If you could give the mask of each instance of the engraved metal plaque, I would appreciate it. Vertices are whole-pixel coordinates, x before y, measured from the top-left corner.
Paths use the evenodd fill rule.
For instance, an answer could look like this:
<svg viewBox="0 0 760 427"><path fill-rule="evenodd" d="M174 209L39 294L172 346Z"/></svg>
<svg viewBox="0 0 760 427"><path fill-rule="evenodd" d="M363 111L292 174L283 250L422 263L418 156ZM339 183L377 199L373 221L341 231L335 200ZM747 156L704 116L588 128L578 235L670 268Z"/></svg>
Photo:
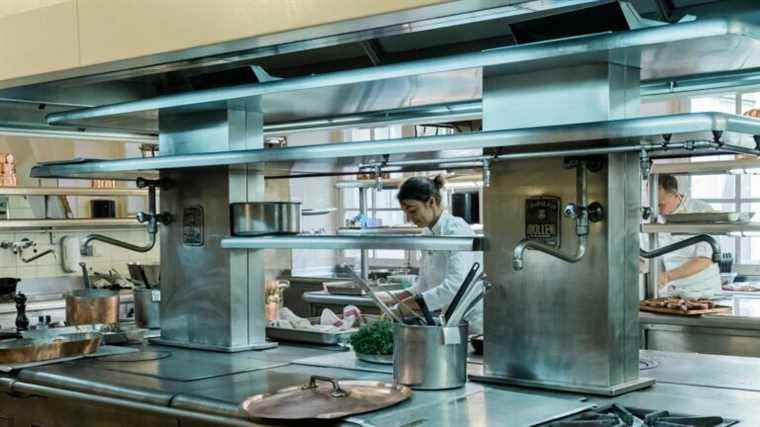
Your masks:
<svg viewBox="0 0 760 427"><path fill-rule="evenodd" d="M537 196L526 199L525 237L529 239L538 241L559 248L561 245L561 224L560 217L561 201L559 197L549 196Z"/></svg>
<svg viewBox="0 0 760 427"><path fill-rule="evenodd" d="M204 212L202 206L191 206L184 208L182 218L183 244L187 246L204 246Z"/></svg>

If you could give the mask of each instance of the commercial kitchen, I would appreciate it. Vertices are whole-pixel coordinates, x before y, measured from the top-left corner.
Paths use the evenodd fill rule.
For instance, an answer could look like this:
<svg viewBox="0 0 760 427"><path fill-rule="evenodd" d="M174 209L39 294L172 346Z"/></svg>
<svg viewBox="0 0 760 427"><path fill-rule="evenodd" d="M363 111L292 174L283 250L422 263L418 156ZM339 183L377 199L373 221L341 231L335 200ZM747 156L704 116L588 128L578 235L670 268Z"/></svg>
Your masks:
<svg viewBox="0 0 760 427"><path fill-rule="evenodd" d="M760 426L760 103L760 3L755 0L220 0L37 0L6 0L0 4L0 367L0 426L198 426L237 425L485 426Z"/></svg>

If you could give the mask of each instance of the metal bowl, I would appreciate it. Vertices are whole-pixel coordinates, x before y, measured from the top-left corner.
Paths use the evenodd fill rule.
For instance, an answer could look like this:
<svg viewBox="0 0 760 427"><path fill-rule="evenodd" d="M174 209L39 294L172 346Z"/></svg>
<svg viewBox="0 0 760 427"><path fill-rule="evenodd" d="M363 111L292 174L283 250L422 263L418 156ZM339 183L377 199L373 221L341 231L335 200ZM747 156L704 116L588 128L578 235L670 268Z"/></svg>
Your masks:
<svg viewBox="0 0 760 427"><path fill-rule="evenodd" d="M288 234L297 234L301 232L301 202L248 202L246 203L234 203L230 205L230 212L231 234L235 236L254 236Z"/></svg>

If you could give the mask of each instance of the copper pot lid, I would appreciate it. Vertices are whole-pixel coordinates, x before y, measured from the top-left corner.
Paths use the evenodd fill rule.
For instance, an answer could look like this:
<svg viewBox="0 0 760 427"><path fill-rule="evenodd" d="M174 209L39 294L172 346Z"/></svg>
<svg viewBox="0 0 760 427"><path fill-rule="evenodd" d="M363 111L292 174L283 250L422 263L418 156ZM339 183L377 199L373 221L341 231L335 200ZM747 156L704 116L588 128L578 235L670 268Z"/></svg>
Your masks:
<svg viewBox="0 0 760 427"><path fill-rule="evenodd" d="M332 378L320 376L312 376L308 384L289 387L270 394L262 394L249 397L241 405L242 410L251 418L255 419L275 421L291 421L313 419L330 420L373 411L391 406L408 399L412 392L408 387L375 381L357 380L336 380Z"/></svg>

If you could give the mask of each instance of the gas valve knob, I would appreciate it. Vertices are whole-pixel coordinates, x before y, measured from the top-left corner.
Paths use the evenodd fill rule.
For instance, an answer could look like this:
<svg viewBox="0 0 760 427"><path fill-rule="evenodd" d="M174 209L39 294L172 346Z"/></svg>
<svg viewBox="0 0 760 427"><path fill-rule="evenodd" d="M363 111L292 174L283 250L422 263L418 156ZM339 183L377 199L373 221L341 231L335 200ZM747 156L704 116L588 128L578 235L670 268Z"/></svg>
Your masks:
<svg viewBox="0 0 760 427"><path fill-rule="evenodd" d="M605 214L603 206L597 202L593 202L587 207L588 217L589 221L594 223L599 222L605 219Z"/></svg>
<svg viewBox="0 0 760 427"><path fill-rule="evenodd" d="M565 217L572 218L577 218L579 214L579 209L577 205L573 203L571 203L566 205L563 209L563 214Z"/></svg>

